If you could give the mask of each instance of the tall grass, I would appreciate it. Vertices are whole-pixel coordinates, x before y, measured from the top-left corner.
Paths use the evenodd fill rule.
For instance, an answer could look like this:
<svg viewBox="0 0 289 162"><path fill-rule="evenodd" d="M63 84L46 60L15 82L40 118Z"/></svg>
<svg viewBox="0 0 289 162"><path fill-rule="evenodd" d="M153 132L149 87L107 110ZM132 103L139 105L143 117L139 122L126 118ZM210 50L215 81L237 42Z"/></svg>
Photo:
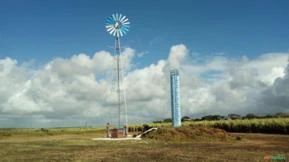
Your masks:
<svg viewBox="0 0 289 162"><path fill-rule="evenodd" d="M208 121L205 125L217 128L223 129L229 132L234 132L255 133L263 133L284 134L289 134L289 119L287 118L273 118L271 119L258 119L230 120L214 121L212 122ZM193 124L197 124L202 125L202 123L201 122L197 122L195 123L190 123Z"/></svg>
<svg viewBox="0 0 289 162"><path fill-rule="evenodd" d="M183 125L192 125L209 127L218 128L225 130L228 132L233 132L254 133L262 133L283 134L289 134L289 118L270 118L266 119L246 119L228 120L206 121L189 121L183 122ZM155 127L166 127L171 125L171 123L151 123L150 126ZM134 125L129 128L130 131L140 131L144 128L140 125Z"/></svg>

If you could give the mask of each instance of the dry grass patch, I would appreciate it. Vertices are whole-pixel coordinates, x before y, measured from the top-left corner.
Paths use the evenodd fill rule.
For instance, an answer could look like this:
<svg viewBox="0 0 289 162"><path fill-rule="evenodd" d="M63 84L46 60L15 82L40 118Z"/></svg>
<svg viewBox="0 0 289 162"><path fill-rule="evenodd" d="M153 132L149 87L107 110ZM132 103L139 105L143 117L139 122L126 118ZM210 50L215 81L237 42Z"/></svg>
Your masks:
<svg viewBox="0 0 289 162"><path fill-rule="evenodd" d="M225 131L220 129L206 127L192 126L183 126L185 127L176 128L164 127L160 127L159 129L144 136L145 139L150 139L162 141L188 141L192 140L199 141L226 141L236 139L233 137Z"/></svg>

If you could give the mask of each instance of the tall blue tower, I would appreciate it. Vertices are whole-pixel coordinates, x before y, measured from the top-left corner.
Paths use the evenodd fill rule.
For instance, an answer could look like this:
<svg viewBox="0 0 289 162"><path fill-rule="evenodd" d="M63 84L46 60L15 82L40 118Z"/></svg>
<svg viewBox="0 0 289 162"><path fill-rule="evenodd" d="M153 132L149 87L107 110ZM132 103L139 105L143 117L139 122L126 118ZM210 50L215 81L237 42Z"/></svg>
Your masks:
<svg viewBox="0 0 289 162"><path fill-rule="evenodd" d="M175 127L180 127L181 125L181 115L180 98L180 84L179 73L177 69L174 69L170 71L170 77L171 95L171 104L172 122L172 126Z"/></svg>

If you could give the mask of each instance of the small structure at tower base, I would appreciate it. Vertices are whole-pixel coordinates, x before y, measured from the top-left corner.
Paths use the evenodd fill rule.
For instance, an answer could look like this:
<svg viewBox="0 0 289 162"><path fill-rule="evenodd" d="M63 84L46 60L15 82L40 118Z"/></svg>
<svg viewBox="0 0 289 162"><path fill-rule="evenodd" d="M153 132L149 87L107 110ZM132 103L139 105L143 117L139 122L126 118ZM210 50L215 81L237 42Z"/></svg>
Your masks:
<svg viewBox="0 0 289 162"><path fill-rule="evenodd" d="M111 138L125 138L128 136L125 134L125 130L123 129L119 129L115 128L111 130Z"/></svg>

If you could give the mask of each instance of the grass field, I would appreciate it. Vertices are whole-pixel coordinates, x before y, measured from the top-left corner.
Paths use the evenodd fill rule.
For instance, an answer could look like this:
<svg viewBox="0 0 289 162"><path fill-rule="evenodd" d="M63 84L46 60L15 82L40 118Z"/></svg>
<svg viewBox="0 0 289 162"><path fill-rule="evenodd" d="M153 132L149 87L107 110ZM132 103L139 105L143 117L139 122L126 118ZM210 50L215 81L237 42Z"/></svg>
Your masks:
<svg viewBox="0 0 289 162"><path fill-rule="evenodd" d="M34 129L2 129L0 137L0 161L215 161L246 161L250 162L257 161L264 161L264 155L274 156L283 155L289 158L289 135L284 135L246 134L230 134L234 137L238 137L242 140L218 141L194 140L186 141L171 141L153 140L147 139L139 141L92 141L91 138L104 136L104 130L90 128L86 129L78 128L70 128L66 129L50 129L46 130Z"/></svg>

